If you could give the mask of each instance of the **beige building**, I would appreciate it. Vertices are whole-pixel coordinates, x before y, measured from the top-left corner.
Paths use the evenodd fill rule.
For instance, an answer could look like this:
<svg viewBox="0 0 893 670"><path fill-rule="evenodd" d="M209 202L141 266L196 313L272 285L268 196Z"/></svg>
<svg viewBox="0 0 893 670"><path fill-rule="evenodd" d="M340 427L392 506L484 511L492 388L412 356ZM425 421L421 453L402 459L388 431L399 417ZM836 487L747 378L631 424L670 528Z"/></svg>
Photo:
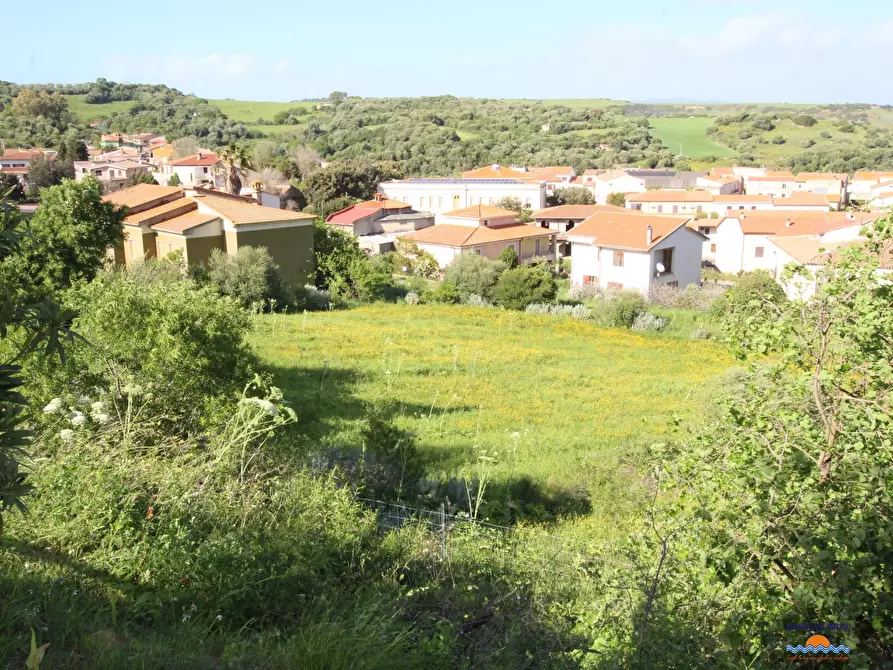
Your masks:
<svg viewBox="0 0 893 670"><path fill-rule="evenodd" d="M313 215L260 206L251 199L224 194L209 195L174 187L141 184L104 197L106 201L126 208L128 213L124 220L125 237L122 249L116 250L115 259L118 263L130 264L149 258L160 257L179 252L187 263L194 265L206 265L214 248L233 255L243 246L266 247L285 278L294 283L304 284L314 273Z"/></svg>
<svg viewBox="0 0 893 670"><path fill-rule="evenodd" d="M518 199L525 208L536 210L545 207L546 189L546 182L521 178L505 178L501 179L487 178L474 179L458 178L412 178L408 179L382 182L377 189L389 199L402 202L419 211L432 212L435 216L435 220L439 223L442 215L448 212L476 205L494 205L504 197L513 197Z"/></svg>

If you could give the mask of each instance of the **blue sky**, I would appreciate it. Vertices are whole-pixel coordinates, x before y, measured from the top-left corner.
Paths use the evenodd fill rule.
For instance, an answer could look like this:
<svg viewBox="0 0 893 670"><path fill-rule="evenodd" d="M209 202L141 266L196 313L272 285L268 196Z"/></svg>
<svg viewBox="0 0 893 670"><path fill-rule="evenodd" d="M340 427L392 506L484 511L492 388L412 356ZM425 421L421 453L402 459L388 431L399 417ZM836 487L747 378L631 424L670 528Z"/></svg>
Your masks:
<svg viewBox="0 0 893 670"><path fill-rule="evenodd" d="M459 96L537 98L604 97L642 101L856 102L893 103L893 81L888 70L893 58L893 4L879 0L790 2L705 0L549 2L522 0L388 1L324 0L275 3L245 0L120 2L105 6L68 0L45 0L41 4L14 2L4 10L6 53L0 78L22 83L91 81L99 77L122 81L164 83L201 96L283 101L324 95L335 89L363 96L454 94Z"/></svg>

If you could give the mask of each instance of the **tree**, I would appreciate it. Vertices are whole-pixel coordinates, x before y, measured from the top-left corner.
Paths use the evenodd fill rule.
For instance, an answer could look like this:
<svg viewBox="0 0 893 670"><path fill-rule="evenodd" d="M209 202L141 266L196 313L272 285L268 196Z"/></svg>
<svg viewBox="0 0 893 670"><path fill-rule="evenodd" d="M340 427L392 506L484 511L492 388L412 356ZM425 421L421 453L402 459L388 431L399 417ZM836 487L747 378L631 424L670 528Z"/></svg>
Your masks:
<svg viewBox="0 0 893 670"><path fill-rule="evenodd" d="M0 173L0 199L12 202L16 202L21 201L24 197L24 190L19 180L15 175L6 173Z"/></svg>
<svg viewBox="0 0 893 670"><path fill-rule="evenodd" d="M508 309L524 310L530 304L553 301L557 292L557 283L548 268L533 266L522 266L507 270L500 276L493 290L493 295L497 304Z"/></svg>
<svg viewBox="0 0 893 670"><path fill-rule="evenodd" d="M446 268L444 274L444 282L452 284L456 287L458 295L461 300L466 300L474 294L489 300L492 296L493 289L505 267L501 263L492 261L471 251L465 251L455 258Z"/></svg>
<svg viewBox="0 0 893 670"><path fill-rule="evenodd" d="M151 173L139 171L130 175L125 182L125 186L133 186L139 184L152 184L156 185L158 183Z"/></svg>
<svg viewBox="0 0 893 670"><path fill-rule="evenodd" d="M67 180L60 185L47 188L41 192L41 204L31 219L28 236L23 240L18 254L10 261L23 285L48 294L70 287L75 281L92 279L103 265L108 248L120 244L123 238L122 225L124 211L103 200L101 185L94 177L89 176L79 182Z"/></svg>
<svg viewBox="0 0 893 670"><path fill-rule="evenodd" d="M556 188L553 196L549 197L552 205L592 205L595 201L591 190L586 188L577 187Z"/></svg>
<svg viewBox="0 0 893 670"><path fill-rule="evenodd" d="M178 173L173 173L168 180L167 183L168 186L180 186L181 182Z"/></svg>
<svg viewBox="0 0 893 670"><path fill-rule="evenodd" d="M498 261L504 264L507 269L512 269L518 266L518 258L514 246L507 246L500 251L497 257Z"/></svg>
<svg viewBox="0 0 893 670"><path fill-rule="evenodd" d="M314 171L320 167L321 159L318 152L304 145L300 145L289 149L289 156L296 166L298 174L301 179L305 179Z"/></svg>
<svg viewBox="0 0 893 670"><path fill-rule="evenodd" d="M0 370L0 533L3 528L3 514L10 509L26 510L24 499L31 487L26 483L26 475L21 471L20 460L25 454L32 436L27 426L27 401L20 391L22 367L20 361L41 350L45 356L62 355L61 342L71 336L67 326L74 314L61 310L49 296L39 296L28 291L20 282L17 271L9 272L8 264L21 252L21 218L15 209L0 200L0 339L3 343Z"/></svg>
<svg viewBox="0 0 893 670"><path fill-rule="evenodd" d="M22 117L33 118L43 117L55 126L60 128L73 120L68 110L67 100L62 96L44 91L26 89L19 92L12 102L11 110L14 115Z"/></svg>
<svg viewBox="0 0 893 670"><path fill-rule="evenodd" d="M323 170L317 170L304 179L304 192L310 206L319 213L328 208L326 204L344 198L351 200L369 200L376 194L378 183L403 176L390 164L366 163L358 164L343 164L330 166Z"/></svg>
<svg viewBox="0 0 893 670"><path fill-rule="evenodd" d="M217 152L220 159L224 164L227 178L227 186L230 193L238 195L241 191L242 187L242 178L246 176L252 165L245 148L231 143L226 147L221 149Z"/></svg>
<svg viewBox="0 0 893 670"><path fill-rule="evenodd" d="M88 160L89 154L85 143L75 136L69 134L61 144L56 159L61 164L66 165L75 161L84 161Z"/></svg>
<svg viewBox="0 0 893 670"><path fill-rule="evenodd" d="M338 91L334 91L329 94L328 99L330 101L339 101L344 99L348 96L346 92Z"/></svg>
<svg viewBox="0 0 893 670"><path fill-rule="evenodd" d="M615 192L608 195L606 201L608 205L620 207L625 207L626 203L625 194L621 192Z"/></svg>
<svg viewBox="0 0 893 670"><path fill-rule="evenodd" d="M268 308L273 300L277 309L289 308L294 302L294 296L287 282L281 277L278 266L274 261L265 247L244 246L239 248L235 255L230 255L218 249L213 249L208 266L208 277L211 283L220 293L237 299L243 307L250 308L258 304L263 308Z"/></svg>
<svg viewBox="0 0 893 670"><path fill-rule="evenodd" d="M387 273L373 267L353 235L326 225L322 220L316 219L314 231L314 250L316 262L316 275L315 280L317 288L328 290L334 295L341 298L367 300L379 297L385 288L391 284L391 278Z"/></svg>
<svg viewBox="0 0 893 670"><path fill-rule="evenodd" d="M173 150L174 158L183 158L194 155L197 153L200 147L198 140L192 137L182 137L172 141L171 144Z"/></svg>
<svg viewBox="0 0 893 670"><path fill-rule="evenodd" d="M520 198L513 196L506 196L496 201L495 206L503 209L510 210L520 213L524 208Z"/></svg>
<svg viewBox="0 0 893 670"><path fill-rule="evenodd" d="M27 179L28 189L30 194L35 194L39 192L43 189L61 184L63 179L67 177L64 167L59 161L47 159L42 156L37 156L31 163Z"/></svg>
<svg viewBox="0 0 893 670"><path fill-rule="evenodd" d="M674 161L674 168L679 171L691 171L691 163L687 159L681 158L675 158Z"/></svg>

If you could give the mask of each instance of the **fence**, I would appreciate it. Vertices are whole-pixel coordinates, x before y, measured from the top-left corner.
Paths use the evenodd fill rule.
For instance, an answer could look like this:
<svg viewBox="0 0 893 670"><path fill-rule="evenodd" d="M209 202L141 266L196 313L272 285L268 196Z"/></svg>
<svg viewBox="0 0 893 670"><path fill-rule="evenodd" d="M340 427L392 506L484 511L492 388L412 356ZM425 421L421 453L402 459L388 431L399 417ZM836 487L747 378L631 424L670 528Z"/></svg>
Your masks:
<svg viewBox="0 0 893 670"><path fill-rule="evenodd" d="M376 512L378 526L384 533L408 528L421 531L419 540L431 554L433 559L443 562L448 561L461 548L484 552L515 567L526 567L559 576L586 574L592 576L600 574L608 566L634 570L635 566L626 558L618 555L601 543L574 539L546 532L534 526L505 526L477 520L463 514L449 514L442 503L437 510L413 507L397 503L361 498L356 500Z"/></svg>

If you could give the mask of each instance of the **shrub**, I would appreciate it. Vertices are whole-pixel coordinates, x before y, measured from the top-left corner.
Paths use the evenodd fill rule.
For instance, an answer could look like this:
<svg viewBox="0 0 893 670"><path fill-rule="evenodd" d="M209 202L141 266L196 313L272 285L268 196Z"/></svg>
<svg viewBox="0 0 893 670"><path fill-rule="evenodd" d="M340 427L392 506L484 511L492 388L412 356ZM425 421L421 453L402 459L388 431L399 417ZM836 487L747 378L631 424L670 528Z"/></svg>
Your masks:
<svg viewBox="0 0 893 670"><path fill-rule="evenodd" d="M815 145L816 141L812 138L809 137L805 138L801 141L801 146L805 148L809 148Z"/></svg>
<svg viewBox="0 0 893 670"><path fill-rule="evenodd" d="M418 293L412 292L408 292L404 299L406 304L411 305L416 305L420 303L420 298Z"/></svg>
<svg viewBox="0 0 893 670"><path fill-rule="evenodd" d="M295 308L311 311L317 311L328 310L331 306L331 297L328 291L322 290L311 284L307 284L294 290L295 298Z"/></svg>
<svg viewBox="0 0 893 670"><path fill-rule="evenodd" d="M753 132L751 130L747 129L743 129L738 132L738 135L739 139L745 140L750 138L753 136Z"/></svg>
<svg viewBox="0 0 893 670"><path fill-rule="evenodd" d="M328 290L334 297L349 300L375 300L383 297L388 290L393 288L392 274L383 268L374 266L360 248L356 238L352 235L336 229L317 220L314 231L314 246L316 262L316 272L315 283L318 288Z"/></svg>
<svg viewBox="0 0 893 670"><path fill-rule="evenodd" d="M777 281L765 269L743 274L734 286L712 304L709 313L712 318L721 322L733 333L745 333L749 330L777 317L771 306L784 304L787 300L784 291Z"/></svg>
<svg viewBox="0 0 893 670"><path fill-rule="evenodd" d="M817 121L814 117L804 114L792 116L792 122L799 126L806 127L810 127L815 125Z"/></svg>
<svg viewBox="0 0 893 670"><path fill-rule="evenodd" d="M466 251L462 253L449 264L444 273L444 283L449 283L454 286L460 299L466 299L471 295L476 294L488 299L492 297L494 288L504 267L501 263L492 261L473 252Z"/></svg>
<svg viewBox="0 0 893 670"><path fill-rule="evenodd" d="M463 301L463 305L464 304L468 306L479 307L493 307L492 303L487 300L481 296L474 294Z"/></svg>
<svg viewBox="0 0 893 670"><path fill-rule="evenodd" d="M536 267L518 267L504 272L497 282L493 292L496 303L503 307L510 309L523 310L529 303L553 300L557 292L557 285L554 278L547 269Z"/></svg>
<svg viewBox="0 0 893 670"><path fill-rule="evenodd" d="M458 290L455 284L447 281L442 281L434 291L427 291L423 297L423 302L434 302L450 304L454 304L460 301Z"/></svg>
<svg viewBox="0 0 893 670"><path fill-rule="evenodd" d="M497 260L505 265L505 268L512 269L518 266L518 259L517 254L513 246L509 246L502 249L498 255Z"/></svg>
<svg viewBox="0 0 893 670"><path fill-rule="evenodd" d="M842 133L855 133L855 126L850 123L844 123L839 126L838 130Z"/></svg>
<svg viewBox="0 0 893 670"><path fill-rule="evenodd" d="M396 252L393 251L373 256L370 261L374 270L382 273L393 274L403 272L403 258Z"/></svg>
<svg viewBox="0 0 893 670"><path fill-rule="evenodd" d="M606 201L607 204L619 207L625 207L626 203L625 194L621 192L615 192L608 195Z"/></svg>
<svg viewBox="0 0 893 670"><path fill-rule="evenodd" d="M651 312L643 311L636 316L632 324L631 328L636 331L655 332L663 331L669 323L669 319L657 315Z"/></svg>
<svg viewBox="0 0 893 670"><path fill-rule="evenodd" d="M820 132L820 137L824 139L829 139L832 137L830 132L826 130L824 130Z"/></svg>
<svg viewBox="0 0 893 670"><path fill-rule="evenodd" d="M569 294L570 300L591 300L600 299L604 296L604 292L596 283L592 283L579 286L571 287Z"/></svg>
<svg viewBox="0 0 893 670"><path fill-rule="evenodd" d="M781 145L786 143L786 139L781 135L777 135L773 137L772 142L777 145Z"/></svg>
<svg viewBox="0 0 893 670"><path fill-rule="evenodd" d="M630 328L639 314L645 310L645 299L640 293L633 291L620 291L607 298L604 314L604 319L607 326Z"/></svg>
<svg viewBox="0 0 893 670"><path fill-rule="evenodd" d="M236 255L229 255L218 249L212 251L208 269L208 278L211 284L220 294L234 298L245 308L256 306L269 309L283 309L293 306L296 301L295 296L287 281L282 278L276 265L266 248L245 246L238 249Z"/></svg>
<svg viewBox="0 0 893 670"><path fill-rule="evenodd" d="M396 243L398 254L396 262L400 270L405 266L413 275L429 279L436 279L440 274L440 267L435 258L428 252L421 250L417 243L411 240L404 238L397 238Z"/></svg>
<svg viewBox="0 0 893 670"><path fill-rule="evenodd" d="M167 184L169 186L179 186L181 183L179 175L175 173L168 179Z"/></svg>
<svg viewBox="0 0 893 670"><path fill-rule="evenodd" d="M702 328L698 328L692 331L690 335L690 339L695 340L706 340L709 336L708 332Z"/></svg>
<svg viewBox="0 0 893 670"><path fill-rule="evenodd" d="M249 316L232 299L221 297L210 287L199 288L190 280L159 278L150 282L136 282L125 269L102 274L92 282L72 289L66 297L66 306L78 313L71 326L81 337L67 346L65 363L43 366L32 382L44 402L54 397L77 399L82 396L109 403L122 413L137 412L147 420L153 433L175 435L196 431L209 416L208 406L216 399L236 397L249 378L253 358L244 339L250 325Z"/></svg>
<svg viewBox="0 0 893 670"><path fill-rule="evenodd" d="M552 305L545 303L534 303L529 305L524 309L525 313L539 315L547 315L551 314Z"/></svg>
<svg viewBox="0 0 893 670"><path fill-rule="evenodd" d="M584 305L578 305L538 303L528 305L525 309L526 313L541 315L570 316L575 319L586 320L591 319L593 315L590 309Z"/></svg>

